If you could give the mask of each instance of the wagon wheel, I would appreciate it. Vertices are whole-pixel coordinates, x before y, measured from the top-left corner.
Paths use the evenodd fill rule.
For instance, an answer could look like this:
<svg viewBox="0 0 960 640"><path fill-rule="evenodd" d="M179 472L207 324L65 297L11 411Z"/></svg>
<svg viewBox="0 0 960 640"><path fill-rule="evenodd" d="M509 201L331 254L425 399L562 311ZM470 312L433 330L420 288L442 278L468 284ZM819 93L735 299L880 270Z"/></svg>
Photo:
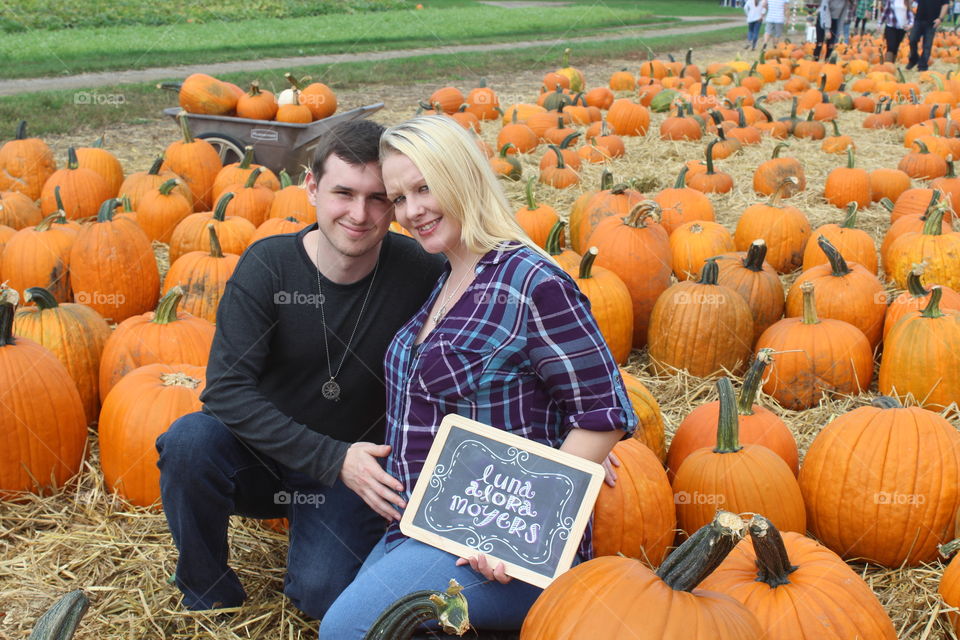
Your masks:
<svg viewBox="0 0 960 640"><path fill-rule="evenodd" d="M197 134L195 137L206 141L212 145L219 154L221 161L224 166L228 164L242 161L244 154L244 149L246 145L238 139L229 135L220 133L209 132Z"/></svg>

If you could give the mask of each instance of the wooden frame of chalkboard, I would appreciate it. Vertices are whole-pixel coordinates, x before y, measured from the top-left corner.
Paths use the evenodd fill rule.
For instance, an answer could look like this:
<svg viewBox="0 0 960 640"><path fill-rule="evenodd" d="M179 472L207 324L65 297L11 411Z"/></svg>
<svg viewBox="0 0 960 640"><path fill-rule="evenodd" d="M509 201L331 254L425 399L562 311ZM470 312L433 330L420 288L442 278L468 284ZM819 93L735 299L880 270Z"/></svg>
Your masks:
<svg viewBox="0 0 960 640"><path fill-rule="evenodd" d="M455 414L444 417L400 522L401 533L461 557L472 557L482 552L494 565L503 560L507 575L544 588L571 566L587 523L592 513L604 476L602 465Z"/></svg>

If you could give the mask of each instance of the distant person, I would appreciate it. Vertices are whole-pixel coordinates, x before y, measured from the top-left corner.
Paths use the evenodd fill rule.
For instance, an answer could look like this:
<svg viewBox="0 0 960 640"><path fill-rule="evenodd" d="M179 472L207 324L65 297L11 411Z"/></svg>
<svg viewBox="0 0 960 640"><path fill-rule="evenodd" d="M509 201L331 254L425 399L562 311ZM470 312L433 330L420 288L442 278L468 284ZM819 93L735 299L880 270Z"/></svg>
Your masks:
<svg viewBox="0 0 960 640"><path fill-rule="evenodd" d="M854 34L864 37L867 22L871 16L874 6L874 0L857 0L855 13Z"/></svg>
<svg viewBox="0 0 960 640"><path fill-rule="evenodd" d="M818 18L816 24L816 45L813 52L813 59L819 61L821 50L825 50L824 56L828 61L839 35L848 10L848 0L821 0L818 12Z"/></svg>
<svg viewBox="0 0 960 640"><path fill-rule="evenodd" d="M763 16L762 0L745 0L743 7L746 17L748 29L747 42L743 49L756 49L757 44L759 37L760 28Z"/></svg>
<svg viewBox="0 0 960 640"><path fill-rule="evenodd" d="M778 44L783 35L783 31L788 0L763 0L765 17L764 18L764 36L763 47L765 48L772 43Z"/></svg>
<svg viewBox="0 0 960 640"><path fill-rule="evenodd" d="M906 69L910 70L916 67L921 71L927 70L932 50L934 36L936 31L944 21L948 8L948 0L917 0L917 8L912 29L910 35L909 44L910 54ZM924 39L922 50L918 56L918 47L920 39Z"/></svg>
<svg viewBox="0 0 960 640"><path fill-rule="evenodd" d="M906 32L913 25L913 14L911 8L911 0L884 0L880 21L884 26L884 37L886 50L884 56L885 62L894 62Z"/></svg>

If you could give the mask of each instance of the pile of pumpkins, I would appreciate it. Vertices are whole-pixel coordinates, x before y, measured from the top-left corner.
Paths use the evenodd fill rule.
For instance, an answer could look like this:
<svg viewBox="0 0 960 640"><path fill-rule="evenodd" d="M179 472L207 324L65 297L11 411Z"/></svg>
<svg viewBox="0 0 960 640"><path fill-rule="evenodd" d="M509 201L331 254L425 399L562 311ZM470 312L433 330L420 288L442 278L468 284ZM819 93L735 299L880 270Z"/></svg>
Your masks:
<svg viewBox="0 0 960 640"><path fill-rule="evenodd" d="M960 79L930 70L911 83L876 58L874 40L856 39L828 64L811 61L807 46L783 44L752 62L733 60L708 65L647 59L636 72L615 71L604 86L587 89L585 74L568 64L546 75L535 98L503 108L494 89L443 87L424 99L419 112L445 113L478 134L495 173L517 181L532 164L516 220L567 271L590 300L596 320L618 363L645 346L656 373L746 374L738 398L728 377L718 378L718 401L695 408L677 429L668 449L658 402L636 377L622 373L640 423L634 437L617 444L619 483L603 488L595 512L594 543L598 558L575 567L545 590L524 625L523 638L617 637L625 628L654 637L690 637L692 620L704 621L695 633L722 638L895 638L894 627L867 584L843 561L857 559L897 568L935 561L938 546L958 534L954 520L960 503L960 435L952 424L960 396L960 234L952 230L960 189L951 161L960 154ZM20 131L0 149L0 283L0 371L16 382L17 407L0 404L0 425L26 423L16 466L0 469L0 491L8 494L63 483L78 471L88 423L98 417L101 457L107 485L135 504L154 505L158 495L153 441L175 418L198 407L219 296L240 252L261 234L295 231L316 220L302 189L249 159L224 167L210 145L192 137L183 116L181 134L149 170L125 177L115 157L100 148L76 149L59 171L44 143ZM837 211L837 223L814 228L790 199L809 188L802 164L779 143L753 174L752 188L763 200L744 210L732 230L716 222L715 203L734 185L719 165L743 147L770 139L821 139L823 153L838 153L838 165L817 188ZM612 174L630 139L705 141L703 156L681 166L674 186L649 194ZM788 410L816 406L825 394L857 395L869 389L882 343L878 388L887 397L839 416L818 434L800 466L796 441L784 421L754 401L761 389ZM833 124L840 110L861 111L863 127L903 130L905 151L899 166L866 171L856 167L856 136L843 136ZM183 106L200 113L240 113L238 90L207 77L184 82ZM889 208L891 223L880 248L857 224L858 211L881 204ZM537 184L552 194L578 185L582 193L565 214L538 199ZM942 592L949 606L960 605L960 566L953 562L943 577ZM167 243L172 264L162 290L150 242ZM582 188L580 167L596 163L607 168L596 188ZM774 119L769 104L789 105L790 115ZM749 523L717 509L758 514ZM816 603L817 610L790 610L791 602ZM780 277L801 270L787 291ZM887 296L890 284L905 292Z"/></svg>
<svg viewBox="0 0 960 640"><path fill-rule="evenodd" d="M290 123L310 123L333 115L337 108L337 97L330 87L323 83L299 80L289 73L284 74L291 87L276 94L260 87L258 81L251 82L247 91L232 83L223 81L203 73L196 73L189 76L179 85L170 85L178 89L179 105L189 113L219 116L233 116L249 119Z"/></svg>

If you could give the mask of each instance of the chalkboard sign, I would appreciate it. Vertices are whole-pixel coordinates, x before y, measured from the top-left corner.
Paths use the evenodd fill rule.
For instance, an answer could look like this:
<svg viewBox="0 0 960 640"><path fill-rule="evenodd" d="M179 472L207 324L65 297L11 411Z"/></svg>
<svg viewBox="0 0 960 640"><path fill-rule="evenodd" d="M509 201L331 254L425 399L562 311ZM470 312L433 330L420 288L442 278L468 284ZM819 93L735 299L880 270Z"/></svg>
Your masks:
<svg viewBox="0 0 960 640"><path fill-rule="evenodd" d="M471 557L483 552L494 566L503 560L508 575L543 588L570 567L599 492L604 474L602 465L451 413L443 420L402 518L400 527L403 534L462 557Z"/></svg>

